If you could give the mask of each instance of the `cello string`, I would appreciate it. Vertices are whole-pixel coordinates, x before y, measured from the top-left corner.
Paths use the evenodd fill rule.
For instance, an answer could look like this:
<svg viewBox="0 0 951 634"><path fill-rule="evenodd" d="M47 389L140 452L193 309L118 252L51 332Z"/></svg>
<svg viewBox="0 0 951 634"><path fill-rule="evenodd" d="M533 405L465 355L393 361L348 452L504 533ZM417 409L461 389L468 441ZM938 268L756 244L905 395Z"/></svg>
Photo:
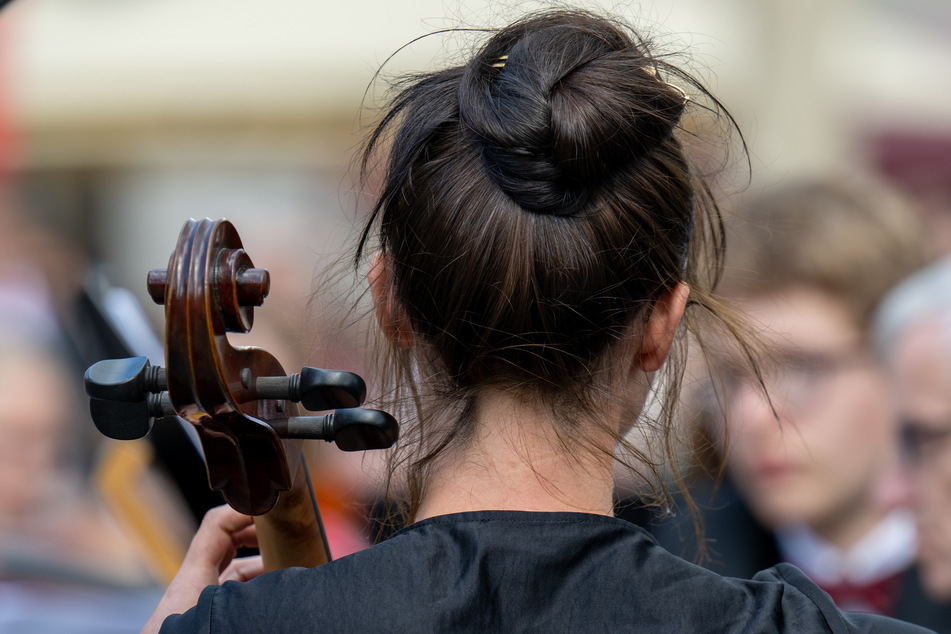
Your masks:
<svg viewBox="0 0 951 634"><path fill-rule="evenodd" d="M304 473L305 479L313 507L321 537L326 553L328 563L333 560L332 557L329 544L318 505L309 467L307 462L305 453L302 448L300 458Z"/></svg>

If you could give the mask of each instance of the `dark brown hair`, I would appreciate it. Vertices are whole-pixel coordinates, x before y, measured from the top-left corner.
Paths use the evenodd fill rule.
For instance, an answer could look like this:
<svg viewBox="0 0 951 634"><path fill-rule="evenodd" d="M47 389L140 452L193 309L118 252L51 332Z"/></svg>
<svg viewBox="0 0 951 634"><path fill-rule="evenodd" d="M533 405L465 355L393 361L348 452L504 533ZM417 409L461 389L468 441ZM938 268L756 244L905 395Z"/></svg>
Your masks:
<svg viewBox="0 0 951 634"><path fill-rule="evenodd" d="M617 355L611 353L643 323L657 297L681 281L691 284L690 303L717 312L710 295L722 241L721 217L705 183L684 152L681 119L691 104L732 119L698 82L661 58L651 56L647 44L627 26L586 11L558 10L532 15L494 33L466 64L404 79L365 148L362 173L368 177L379 150L389 142L382 191L366 223L355 257L361 268L369 250L378 248L389 260L393 272L392 298L411 325L416 341L411 349L390 348L389 394L396 405L412 402L412 414L402 410L404 429L397 460L408 477L410 518L425 488L427 468L449 447L471 436L470 408L477 390L491 386L549 406L562 443L589 446L572 421L608 398ZM628 447L651 483L673 453L668 433L683 363L667 363L666 400L657 423L667 450L658 461L641 447Z"/></svg>

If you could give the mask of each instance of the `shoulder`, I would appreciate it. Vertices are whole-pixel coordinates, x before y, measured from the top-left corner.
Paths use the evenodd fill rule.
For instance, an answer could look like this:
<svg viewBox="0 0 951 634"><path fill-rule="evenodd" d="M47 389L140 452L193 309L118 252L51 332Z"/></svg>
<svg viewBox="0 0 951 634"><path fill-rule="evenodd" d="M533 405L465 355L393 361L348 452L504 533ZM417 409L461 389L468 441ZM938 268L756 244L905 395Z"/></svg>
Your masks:
<svg viewBox="0 0 951 634"><path fill-rule="evenodd" d="M749 579L758 572L782 562L773 534L758 522L730 482L726 480L716 487L710 483L697 483L692 494L703 518L703 539L705 550L701 565L721 575ZM700 542L685 497L675 494L670 508L673 512L636 515L636 505L633 511L623 505L619 505L619 516L642 526L667 550L689 561L700 561L701 557L697 546Z"/></svg>
<svg viewBox="0 0 951 634"><path fill-rule="evenodd" d="M365 631L386 624L388 631L544 631L549 632L601 630L659 632L697 631L697 623L717 632L847 632L906 631L869 628L844 618L823 593L792 567L768 570L755 581L725 578L691 564L660 548L647 532L619 519L575 514L497 513L462 514L422 521L378 545L314 569L291 569L270 573L245 584L230 583L204 592L198 606L164 631L225 632Z"/></svg>
<svg viewBox="0 0 951 634"><path fill-rule="evenodd" d="M827 594L823 591L801 571L793 565L783 563L758 573L752 580L769 583L779 581L787 588L790 597L797 596L796 602L805 601L814 605L817 611L821 613L828 624L831 632L857 632L875 634L927 633L931 631L924 628L901 621L871 614L847 613L838 609Z"/></svg>

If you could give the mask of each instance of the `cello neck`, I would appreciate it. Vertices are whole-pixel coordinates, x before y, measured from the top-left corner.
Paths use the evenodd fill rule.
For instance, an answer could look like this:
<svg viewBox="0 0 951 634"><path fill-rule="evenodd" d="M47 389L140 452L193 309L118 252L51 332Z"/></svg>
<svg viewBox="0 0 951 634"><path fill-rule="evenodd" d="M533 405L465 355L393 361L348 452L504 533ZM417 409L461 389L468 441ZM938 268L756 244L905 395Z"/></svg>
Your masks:
<svg viewBox="0 0 951 634"><path fill-rule="evenodd" d="M313 567L329 562L331 558L319 511L315 501L305 461L302 457L292 488L282 494L274 507L267 513L255 518L259 547L266 572L294 566Z"/></svg>

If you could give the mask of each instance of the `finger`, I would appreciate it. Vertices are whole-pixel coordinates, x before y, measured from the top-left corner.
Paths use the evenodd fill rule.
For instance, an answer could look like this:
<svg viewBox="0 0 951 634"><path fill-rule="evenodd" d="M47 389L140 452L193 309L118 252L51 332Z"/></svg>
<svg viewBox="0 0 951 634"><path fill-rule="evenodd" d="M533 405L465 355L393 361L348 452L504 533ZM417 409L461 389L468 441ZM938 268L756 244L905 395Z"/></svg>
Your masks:
<svg viewBox="0 0 951 634"><path fill-rule="evenodd" d="M238 548L258 548L257 528L254 524L234 533L232 537L233 544Z"/></svg>
<svg viewBox="0 0 951 634"><path fill-rule="evenodd" d="M210 523L228 533L234 533L253 524L253 517L239 512L227 505L222 505L211 509L207 512L201 524Z"/></svg>
<svg viewBox="0 0 951 634"><path fill-rule="evenodd" d="M206 565L213 566L216 570L220 570L233 558L237 548L234 539L235 533L243 531L252 525L253 518L237 512L227 506L221 506L212 509L207 512L191 544L187 558Z"/></svg>
<svg viewBox="0 0 951 634"><path fill-rule="evenodd" d="M234 558L238 553L238 549L243 548L257 548L258 546L256 527L252 524L231 535L232 548L225 552L222 557L218 562L217 570L219 574L229 566Z"/></svg>
<svg viewBox="0 0 951 634"><path fill-rule="evenodd" d="M219 584L229 581L247 581L256 577L264 572L263 562L261 556L251 556L242 558L234 559L221 574L219 577Z"/></svg>
<svg viewBox="0 0 951 634"><path fill-rule="evenodd" d="M170 614L180 613L195 605L201 592L206 586L218 583L220 573L233 558L237 548L236 543L242 544L256 539L251 517L243 515L226 506L212 509L208 511L194 537L179 571L169 585L155 612L146 625L146 631L157 631L164 617ZM229 573L229 578L248 579L261 573L256 565L235 565L235 570Z"/></svg>

